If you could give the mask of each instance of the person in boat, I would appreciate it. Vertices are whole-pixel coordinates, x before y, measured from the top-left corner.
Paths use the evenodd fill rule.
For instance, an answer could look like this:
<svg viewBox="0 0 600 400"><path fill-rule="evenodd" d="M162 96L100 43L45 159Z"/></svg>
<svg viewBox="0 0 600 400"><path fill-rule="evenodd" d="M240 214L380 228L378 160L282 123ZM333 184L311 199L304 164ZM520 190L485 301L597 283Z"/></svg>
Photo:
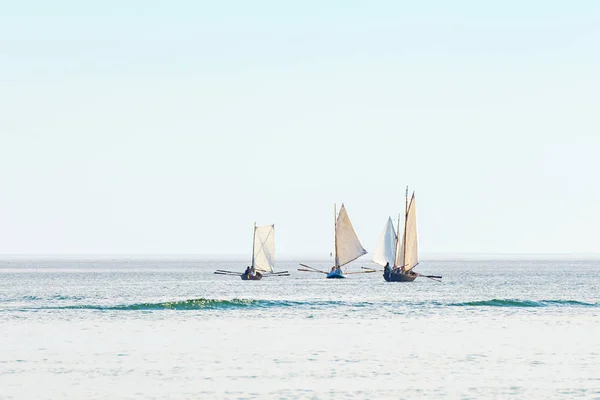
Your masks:
<svg viewBox="0 0 600 400"><path fill-rule="evenodd" d="M252 266L250 271L250 275L252 276L256 276L256 272L254 266Z"/></svg>
<svg viewBox="0 0 600 400"><path fill-rule="evenodd" d="M248 265L244 273L244 275L245 275L249 276L251 273L251 267L249 266Z"/></svg>
<svg viewBox="0 0 600 400"><path fill-rule="evenodd" d="M391 272L391 268L390 267L389 262L387 262L384 268L384 272L389 273Z"/></svg>
<svg viewBox="0 0 600 400"><path fill-rule="evenodd" d="M336 267L334 265L331 269L330 273L332 273L336 271Z"/></svg>

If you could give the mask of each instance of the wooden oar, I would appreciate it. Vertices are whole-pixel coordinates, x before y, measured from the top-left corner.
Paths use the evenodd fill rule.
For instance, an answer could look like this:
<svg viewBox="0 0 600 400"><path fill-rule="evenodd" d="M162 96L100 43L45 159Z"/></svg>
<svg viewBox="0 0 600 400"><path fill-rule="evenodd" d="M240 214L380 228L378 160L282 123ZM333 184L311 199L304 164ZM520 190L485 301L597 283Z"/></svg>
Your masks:
<svg viewBox="0 0 600 400"><path fill-rule="evenodd" d="M419 273L415 273L418 275L417 276L431 279L437 282L443 283L442 282L442 281L437 279L441 279L443 277L441 276L427 275L423 275Z"/></svg>
<svg viewBox="0 0 600 400"><path fill-rule="evenodd" d="M290 276L290 274L265 274L267 275L263 275L263 277L275 277Z"/></svg>
<svg viewBox="0 0 600 400"><path fill-rule="evenodd" d="M360 271L348 272L343 273L345 274L354 274L369 273L378 272L375 270L366 270L364 271Z"/></svg>
<svg viewBox="0 0 600 400"><path fill-rule="evenodd" d="M234 273L228 273L217 271L215 271L214 274L217 274L229 276L241 276L244 274Z"/></svg>
<svg viewBox="0 0 600 400"><path fill-rule="evenodd" d="M380 270L372 268L362 266L361 268L367 270L375 272L378 271L383 271L381 270Z"/></svg>
<svg viewBox="0 0 600 400"><path fill-rule="evenodd" d="M282 274L286 274L289 272L287 271L280 271L276 272L272 272L271 274L275 275Z"/></svg>
<svg viewBox="0 0 600 400"><path fill-rule="evenodd" d="M436 279L442 279L442 276L428 275L424 275L414 272L418 275L417 276L428 278L438 282L442 282ZM420 264L418 263L416 263L412 268L413 268Z"/></svg>
<svg viewBox="0 0 600 400"><path fill-rule="evenodd" d="M301 263L299 265L303 266L304 267L308 268L317 272L324 273L324 274L328 274L328 272L320 270L317 269Z"/></svg>
<svg viewBox="0 0 600 400"><path fill-rule="evenodd" d="M306 269L302 268L298 268L297 270L299 271L306 272L323 273L324 273L326 272L315 270Z"/></svg>
<svg viewBox="0 0 600 400"><path fill-rule="evenodd" d="M240 275L242 275L238 272L233 271L221 270L216 270L216 272L229 273Z"/></svg>

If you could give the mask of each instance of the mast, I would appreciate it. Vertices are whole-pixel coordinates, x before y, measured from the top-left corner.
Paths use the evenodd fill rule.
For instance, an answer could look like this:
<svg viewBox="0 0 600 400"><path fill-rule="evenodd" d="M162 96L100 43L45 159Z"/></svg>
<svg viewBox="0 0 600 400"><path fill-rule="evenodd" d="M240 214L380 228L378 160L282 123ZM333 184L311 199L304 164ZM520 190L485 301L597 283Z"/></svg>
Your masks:
<svg viewBox="0 0 600 400"><path fill-rule="evenodd" d="M408 186L406 187L405 198L405 217L404 224L403 245L403 250L402 248L403 257L401 269L404 270L404 268L406 264L405 260L406 258L406 227L408 216Z"/></svg>
<svg viewBox="0 0 600 400"><path fill-rule="evenodd" d="M252 244L253 242L252 255L252 262L251 267L254 268L255 264L255 244L256 226L256 222L254 222L253 237Z"/></svg>
<svg viewBox="0 0 600 400"><path fill-rule="evenodd" d="M334 202L334 265L337 269L338 268L337 249L337 222L336 209L336 205Z"/></svg>

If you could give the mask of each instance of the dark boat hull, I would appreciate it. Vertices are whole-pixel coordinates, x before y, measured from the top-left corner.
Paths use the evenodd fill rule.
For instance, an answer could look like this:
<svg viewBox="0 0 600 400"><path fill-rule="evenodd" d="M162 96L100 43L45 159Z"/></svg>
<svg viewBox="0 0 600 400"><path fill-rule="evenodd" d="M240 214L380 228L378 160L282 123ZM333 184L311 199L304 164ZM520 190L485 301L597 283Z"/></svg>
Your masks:
<svg viewBox="0 0 600 400"><path fill-rule="evenodd" d="M411 271L405 273L393 271L385 271L383 275L385 280L388 282L411 282L415 280L418 275L415 272Z"/></svg>
<svg viewBox="0 0 600 400"><path fill-rule="evenodd" d="M328 279L341 279L345 278L345 277L341 271L342 270L335 270L330 272L326 275L327 280Z"/></svg>
<svg viewBox="0 0 600 400"><path fill-rule="evenodd" d="M242 274L241 277L242 280L261 280L262 278L263 277L261 273L257 272L256 273L255 275L246 274Z"/></svg>

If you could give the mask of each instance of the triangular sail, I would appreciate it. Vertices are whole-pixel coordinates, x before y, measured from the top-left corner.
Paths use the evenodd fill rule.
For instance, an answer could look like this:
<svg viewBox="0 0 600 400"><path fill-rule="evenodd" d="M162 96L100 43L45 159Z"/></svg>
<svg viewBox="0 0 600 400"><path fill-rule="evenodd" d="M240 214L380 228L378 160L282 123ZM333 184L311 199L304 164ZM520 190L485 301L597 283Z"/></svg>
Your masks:
<svg viewBox="0 0 600 400"><path fill-rule="evenodd" d="M403 263L404 255L404 236L402 235L397 242L396 257L396 258L394 262L394 267L401 267Z"/></svg>
<svg viewBox="0 0 600 400"><path fill-rule="evenodd" d="M413 193L408 209L406 219L405 234L406 242L404 247L405 251L404 258L404 266L406 271L407 271L415 267L418 263L418 252L417 233L416 210L416 201Z"/></svg>
<svg viewBox="0 0 600 400"><path fill-rule="evenodd" d="M274 232L274 225L263 226L255 227L254 234L254 269L261 272L273 272L275 257Z"/></svg>
<svg viewBox="0 0 600 400"><path fill-rule="evenodd" d="M354 260L367 253L361 244L351 223L345 208L343 203L337 218L335 235L336 245L336 266L340 267Z"/></svg>
<svg viewBox="0 0 600 400"><path fill-rule="evenodd" d="M388 262L393 268L395 261L397 238L391 218L389 218L380 236L372 261L384 267Z"/></svg>
<svg viewBox="0 0 600 400"><path fill-rule="evenodd" d="M398 238L396 242L395 257L394 264L393 262L393 267L397 267L402 266L404 254L404 230L400 234L400 216L398 219Z"/></svg>

